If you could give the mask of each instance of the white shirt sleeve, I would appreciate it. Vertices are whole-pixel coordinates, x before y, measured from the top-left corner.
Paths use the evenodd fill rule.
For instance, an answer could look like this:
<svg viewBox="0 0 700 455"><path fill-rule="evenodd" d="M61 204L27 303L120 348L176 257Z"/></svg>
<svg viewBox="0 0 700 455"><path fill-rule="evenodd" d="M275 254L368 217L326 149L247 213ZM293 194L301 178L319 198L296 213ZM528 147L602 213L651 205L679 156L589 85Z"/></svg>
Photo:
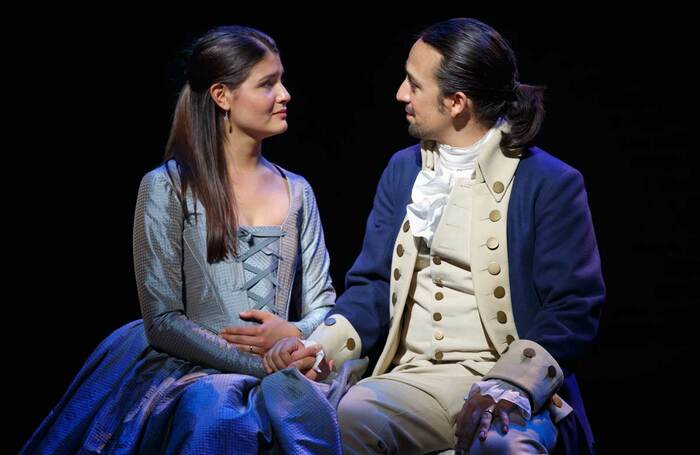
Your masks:
<svg viewBox="0 0 700 455"><path fill-rule="evenodd" d="M319 366L325 355L323 349L316 353L316 359L314 365L313 363L312 369L318 373L322 372ZM305 347L311 347L319 344L314 341L306 339L298 338L301 343L303 343Z"/></svg>
<svg viewBox="0 0 700 455"><path fill-rule="evenodd" d="M517 405L523 417L528 421L531 417L531 409L529 400L526 393L516 386L501 380L490 379L490 380L476 382L471 388L465 399L470 399L474 394L478 393L485 396L488 395L497 403L501 400L505 399Z"/></svg>

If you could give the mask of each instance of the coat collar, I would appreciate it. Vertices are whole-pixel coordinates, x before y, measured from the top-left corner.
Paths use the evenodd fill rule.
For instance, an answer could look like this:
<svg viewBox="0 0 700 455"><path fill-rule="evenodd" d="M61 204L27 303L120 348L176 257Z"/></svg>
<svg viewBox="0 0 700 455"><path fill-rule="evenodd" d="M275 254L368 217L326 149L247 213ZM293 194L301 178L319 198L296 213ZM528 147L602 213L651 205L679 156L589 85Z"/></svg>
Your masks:
<svg viewBox="0 0 700 455"><path fill-rule="evenodd" d="M504 122L484 145L482 150L477 159L477 165L474 177L478 183L486 183L490 193L496 202L501 202L508 188L512 183L515 172L520 161L519 157L508 157L501 151L500 144L503 132L508 132L510 128L508 124ZM436 140L423 140L420 145L422 169L434 169L438 152Z"/></svg>

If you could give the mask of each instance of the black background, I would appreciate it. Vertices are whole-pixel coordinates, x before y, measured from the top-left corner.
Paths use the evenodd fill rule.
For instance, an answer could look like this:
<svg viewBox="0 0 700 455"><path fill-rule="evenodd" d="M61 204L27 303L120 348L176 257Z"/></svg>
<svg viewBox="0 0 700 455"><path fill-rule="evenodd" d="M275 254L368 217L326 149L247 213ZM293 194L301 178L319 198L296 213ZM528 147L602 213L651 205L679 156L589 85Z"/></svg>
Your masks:
<svg viewBox="0 0 700 455"><path fill-rule="evenodd" d="M521 82L547 85L547 119L536 144L582 171L586 182L609 293L597 343L577 374L601 453L675 446L695 427L682 396L693 394L692 360L687 358L695 336L692 285L698 282L697 230L690 226L699 191L693 181L697 137L693 129L698 85L694 70L697 51L689 44L694 30L681 9L674 16L639 10L613 16L567 4L545 10L496 8L428 9L426 5L400 8L380 15L367 6L282 8L261 4L258 11L236 12L233 5L222 4L205 13L148 14L115 10L78 12L91 20L75 20L67 9L48 24L29 23L8 42L7 70L24 82L10 85L7 92L21 101L11 125L21 142L5 147L8 157L20 159L5 170L11 214L5 219L15 233L5 236L12 258L6 265L5 349L10 354L3 372L11 385L12 432L6 447L17 451L57 401L96 344L119 325L140 317L132 268L131 233L136 192L142 175L160 163L176 95L182 82L179 60L182 48L214 25L237 23L260 28L277 40L286 72L285 83L291 94L287 133L264 142L263 152L267 158L306 177L315 189L332 263L332 275L338 292L344 290L343 277L359 250L376 183L391 154L416 142L407 134L403 106L394 100L413 35L431 23L452 17L473 16L490 24L508 38L518 56Z"/></svg>

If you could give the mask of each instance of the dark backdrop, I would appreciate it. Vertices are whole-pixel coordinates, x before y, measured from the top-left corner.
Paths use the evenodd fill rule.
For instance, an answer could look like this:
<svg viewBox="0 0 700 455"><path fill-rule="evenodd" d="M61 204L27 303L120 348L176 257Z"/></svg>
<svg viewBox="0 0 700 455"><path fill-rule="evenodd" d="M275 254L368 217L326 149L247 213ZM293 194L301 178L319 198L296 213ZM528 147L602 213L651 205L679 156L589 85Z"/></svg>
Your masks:
<svg viewBox="0 0 700 455"><path fill-rule="evenodd" d="M136 194L141 175L160 164L175 98L181 84L180 49L212 26L228 23L251 25L270 33L278 42L292 99L289 108L289 132L266 141L263 154L281 166L305 176L315 188L332 262L332 275L338 291L344 290L344 276L359 250L376 183L391 154L416 142L407 134L403 107L394 100L413 35L435 21L458 16L478 17L508 37L517 54L522 82L547 85L547 118L537 144L580 170L585 178L609 291L598 342L578 374L588 412L602 454L625 449L660 447L691 432L695 423L684 418L680 395L694 390L685 356L691 351L693 307L699 302L690 292L698 274L697 231L689 226L699 192L692 182L695 142L691 128L697 88L695 52L688 43L693 32L681 11L673 18L649 10L614 16L563 5L546 11L470 8L429 11L425 6L405 6L379 16L368 7L279 9L272 4L259 6L258 12L235 13L233 6L222 4L207 14L148 14L114 10L78 12L91 20L78 20L64 9L49 26L29 24L18 38L22 56L37 83L11 87L27 111L19 115L23 142L4 149L24 161L7 172L7 180L19 178L8 198L21 203L6 219L19 236L5 237L16 257L6 264L6 351L10 353L4 372L11 385L12 432L7 448L16 451L60 397L96 343L123 323L140 317L131 262L131 227Z"/></svg>

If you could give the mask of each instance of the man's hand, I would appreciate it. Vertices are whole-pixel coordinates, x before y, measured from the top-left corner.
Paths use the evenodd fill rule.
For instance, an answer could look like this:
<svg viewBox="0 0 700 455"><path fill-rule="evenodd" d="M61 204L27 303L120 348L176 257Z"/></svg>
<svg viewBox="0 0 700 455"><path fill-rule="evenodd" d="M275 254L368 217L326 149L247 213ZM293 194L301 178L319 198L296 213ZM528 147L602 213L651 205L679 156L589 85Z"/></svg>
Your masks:
<svg viewBox="0 0 700 455"><path fill-rule="evenodd" d="M303 353L312 352L315 357L315 352L310 348L306 348L298 337L286 337L277 341L267 352L263 357L263 366L268 374L288 367L294 361L292 358L292 354L301 350ZM318 348L318 346L313 348Z"/></svg>
<svg viewBox="0 0 700 455"><path fill-rule="evenodd" d="M497 403L489 396L484 396L477 393L465 402L462 409L458 415L456 421L456 430L457 442L455 446L456 453L467 453L475 437L478 436L481 441L485 440L493 422L497 418L501 419L503 434L507 433L510 421L509 413L517 409L515 404L507 400L501 400Z"/></svg>
<svg viewBox="0 0 700 455"><path fill-rule="evenodd" d="M307 350L300 350L293 353L291 357L293 361L290 365L291 367L298 368L308 379L316 381L321 381L329 375L333 367L333 360L327 361L325 355L318 366L319 371L314 370L313 366L316 360L316 354L323 348L319 345L304 348Z"/></svg>
<svg viewBox="0 0 700 455"><path fill-rule="evenodd" d="M320 373L316 371L312 368L316 360L316 354L323 348L319 345L305 347L303 343L296 337L288 337L279 340L263 357L263 365L268 374L288 367L297 368L308 378L312 380L321 380L328 376L332 368L333 362L326 362L325 358L319 365Z"/></svg>

